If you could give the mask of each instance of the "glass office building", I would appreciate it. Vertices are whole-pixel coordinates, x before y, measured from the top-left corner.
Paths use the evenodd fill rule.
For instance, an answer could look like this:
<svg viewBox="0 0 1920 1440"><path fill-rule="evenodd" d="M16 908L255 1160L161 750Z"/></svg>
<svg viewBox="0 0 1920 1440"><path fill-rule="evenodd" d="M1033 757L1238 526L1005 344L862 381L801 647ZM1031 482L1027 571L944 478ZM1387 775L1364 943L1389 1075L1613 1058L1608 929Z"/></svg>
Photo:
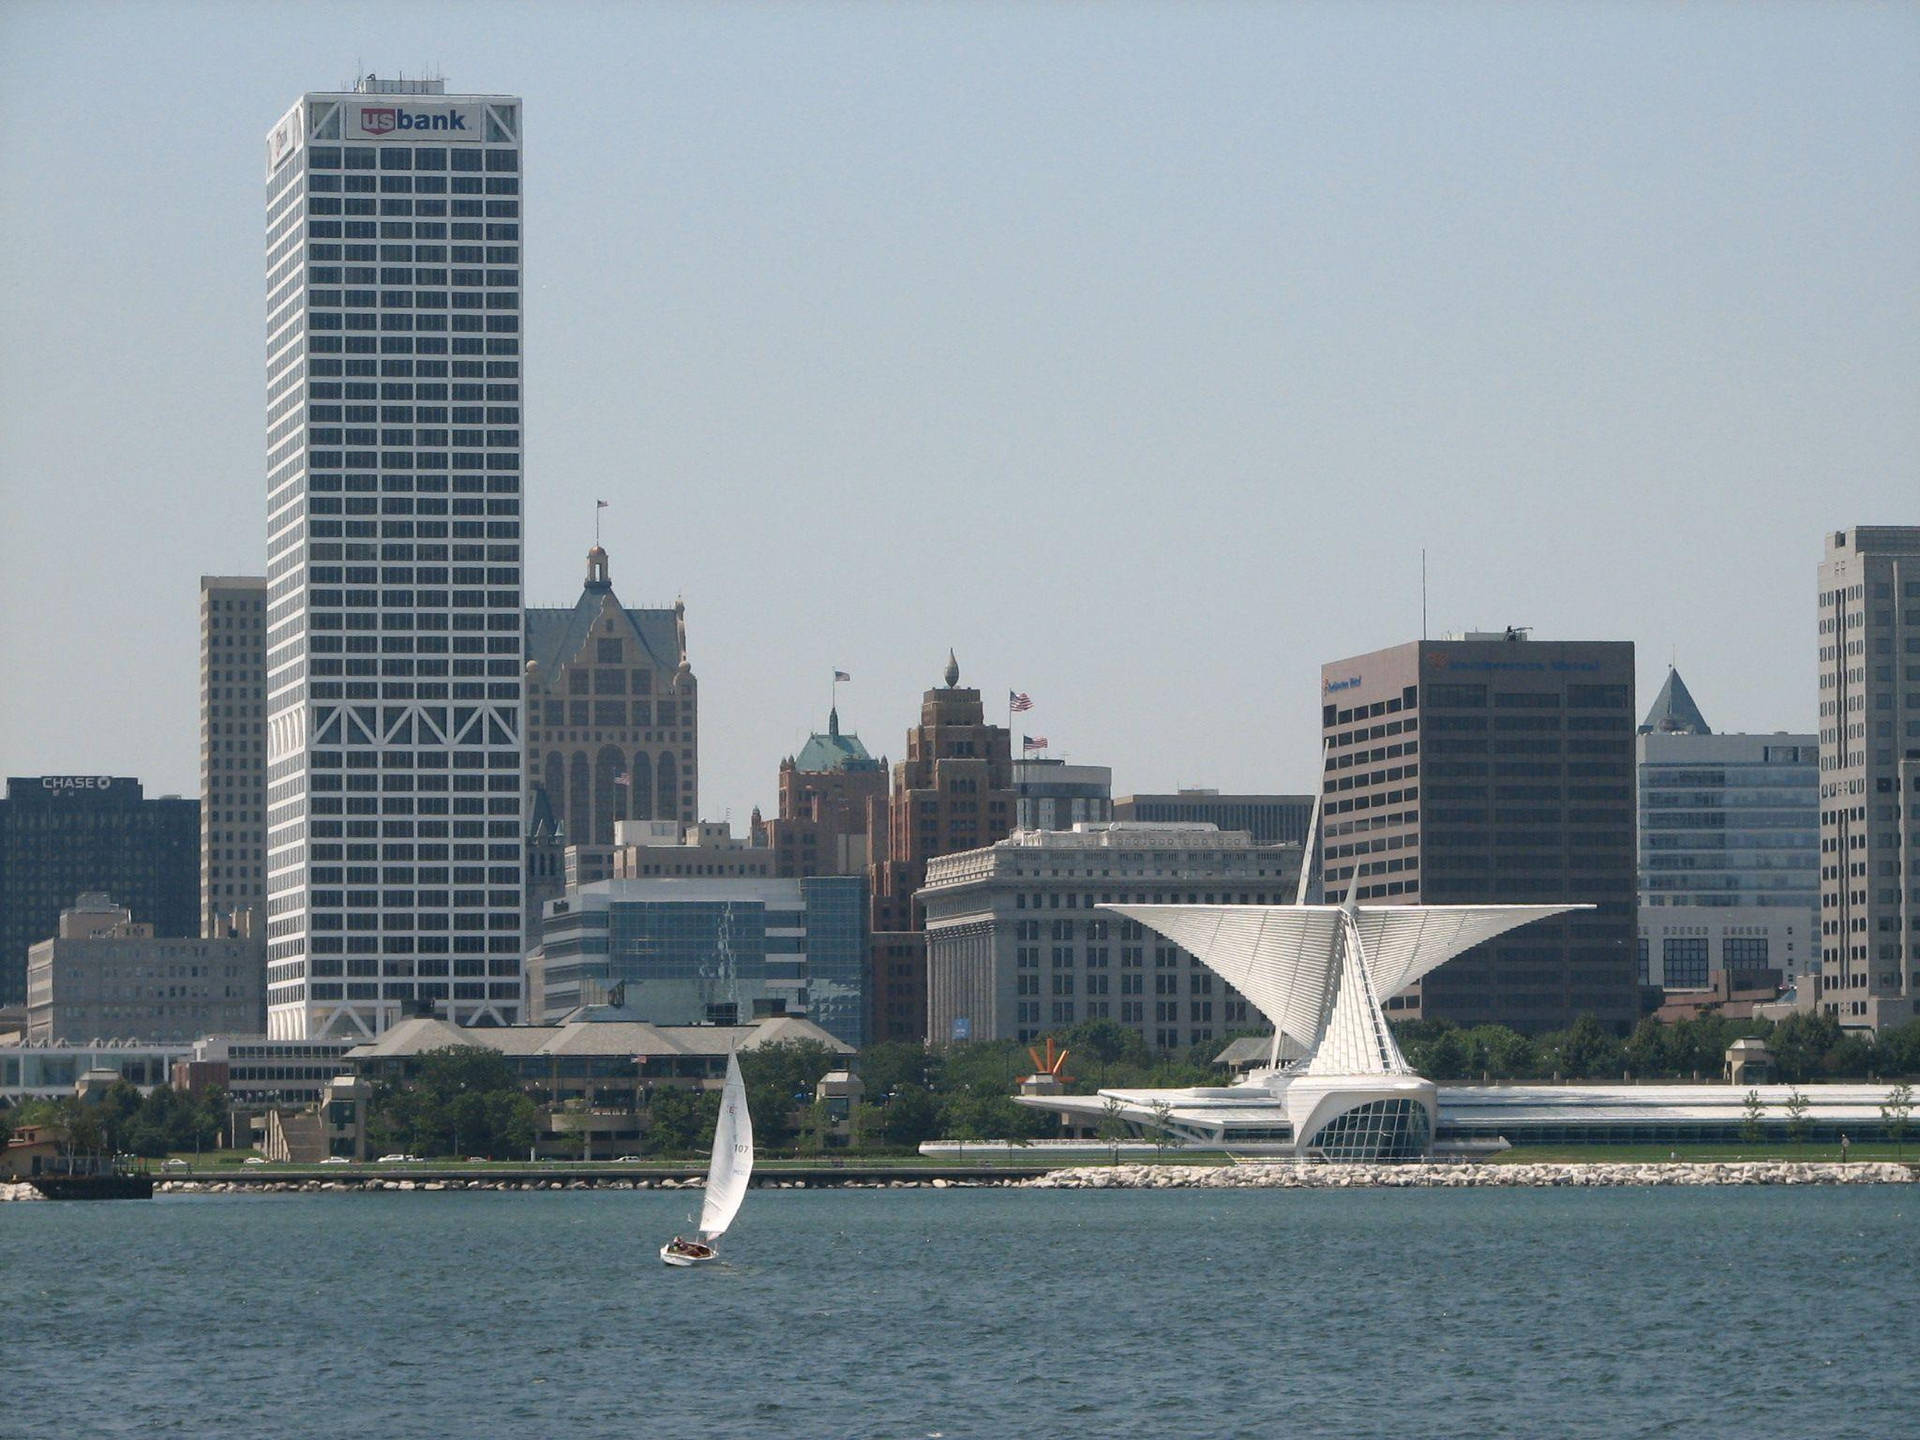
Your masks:
<svg viewBox="0 0 1920 1440"><path fill-rule="evenodd" d="M268 283L267 849L269 1032L280 1039L375 1034L413 1008L463 1023L509 1023L519 1019L522 957L521 104L511 95L447 95L443 81L364 81L353 92L305 94L268 134L266 264Z"/></svg>
<svg viewBox="0 0 1920 1440"><path fill-rule="evenodd" d="M862 1045L868 934L864 876L819 876L802 879L712 878L619 878L578 886L548 905L539 952L543 1021L553 1023L582 1005L612 1004L654 1025L741 1024L775 1015L805 1015L847 1044Z"/></svg>

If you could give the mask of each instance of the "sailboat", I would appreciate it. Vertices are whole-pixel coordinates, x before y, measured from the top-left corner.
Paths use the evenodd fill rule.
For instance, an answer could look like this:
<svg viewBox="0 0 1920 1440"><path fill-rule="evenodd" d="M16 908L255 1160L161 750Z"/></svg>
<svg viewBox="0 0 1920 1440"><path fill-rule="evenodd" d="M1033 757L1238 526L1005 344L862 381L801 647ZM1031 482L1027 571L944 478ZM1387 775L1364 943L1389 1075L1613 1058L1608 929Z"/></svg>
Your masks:
<svg viewBox="0 0 1920 1440"><path fill-rule="evenodd" d="M669 1266L685 1268L717 1261L716 1241L726 1232L740 1209L752 1174L754 1153L752 1124L736 1054L730 1052L697 1235L692 1241L677 1235L659 1250L661 1260Z"/></svg>

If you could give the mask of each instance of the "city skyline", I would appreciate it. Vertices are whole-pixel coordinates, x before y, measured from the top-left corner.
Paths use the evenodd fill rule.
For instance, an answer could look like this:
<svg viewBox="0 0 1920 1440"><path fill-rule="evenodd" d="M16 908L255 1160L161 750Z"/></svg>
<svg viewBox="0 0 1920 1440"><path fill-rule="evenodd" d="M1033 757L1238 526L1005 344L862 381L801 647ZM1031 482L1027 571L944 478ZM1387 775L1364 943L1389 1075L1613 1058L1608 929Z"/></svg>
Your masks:
<svg viewBox="0 0 1920 1440"><path fill-rule="evenodd" d="M299 90L426 54L460 89L524 93L536 118L528 184L551 230L528 264L530 346L542 378L529 392L527 604L568 600L603 497L605 541L631 604L687 603L701 638L704 814L772 813L778 762L824 722L826 677L842 666L841 722L893 758L950 645L985 694L1032 693L1032 727L1078 761L1112 766L1121 791L1311 789L1319 662L1419 634L1424 547L1431 634L1525 623L1542 639L1634 640L1643 703L1675 655L1726 730L1814 728L1816 570L1827 531L1910 520L1920 367L1920 185L1913 184L1917 102L1898 82L1920 46L1911 12L1405 12L1356 18L1326 6L1275 12L913 12L878 23L833 11L622 14L564 8L546 27L508 9L408 13L205 10L219 25L86 5L0 15L0 113L15 136L0 181L15 233L0 299L4 598L12 615L0 661L46 681L0 694L5 773L133 773L151 793L196 793L197 576L263 573L258 139ZM157 104L165 76L221 71L219 105ZM579 221L604 203L640 264L610 272L610 240ZM123 98L72 126L82 56L91 85ZM102 672L143 699L140 727L100 700ZM1324 576L1359 567L1366 581L1326 606ZM959 526L946 500L976 497Z"/></svg>

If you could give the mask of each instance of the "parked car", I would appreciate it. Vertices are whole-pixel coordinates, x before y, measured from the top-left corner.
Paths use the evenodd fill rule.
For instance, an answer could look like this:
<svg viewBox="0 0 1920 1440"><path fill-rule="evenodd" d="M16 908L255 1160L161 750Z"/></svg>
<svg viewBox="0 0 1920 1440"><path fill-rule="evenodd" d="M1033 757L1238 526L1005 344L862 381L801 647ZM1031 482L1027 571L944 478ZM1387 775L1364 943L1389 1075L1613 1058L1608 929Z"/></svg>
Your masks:
<svg viewBox="0 0 1920 1440"><path fill-rule="evenodd" d="M339 1156L328 1156L319 1163L325 1165L343 1165L352 1163L349 1157Z"/></svg>
<svg viewBox="0 0 1920 1440"><path fill-rule="evenodd" d="M270 1162L264 1157L255 1155L246 1157L243 1162L244 1165L249 1166L265 1165Z"/></svg>
<svg viewBox="0 0 1920 1440"><path fill-rule="evenodd" d="M635 1163L643 1163L642 1157L637 1155L624 1155L617 1158L614 1163L628 1164Z"/></svg>
<svg viewBox="0 0 1920 1440"><path fill-rule="evenodd" d="M183 1157L172 1157L165 1160L162 1168L168 1170L189 1168L190 1162Z"/></svg>
<svg viewBox="0 0 1920 1440"><path fill-rule="evenodd" d="M406 1162L414 1157L397 1152L380 1155L375 1163L385 1164Z"/></svg>

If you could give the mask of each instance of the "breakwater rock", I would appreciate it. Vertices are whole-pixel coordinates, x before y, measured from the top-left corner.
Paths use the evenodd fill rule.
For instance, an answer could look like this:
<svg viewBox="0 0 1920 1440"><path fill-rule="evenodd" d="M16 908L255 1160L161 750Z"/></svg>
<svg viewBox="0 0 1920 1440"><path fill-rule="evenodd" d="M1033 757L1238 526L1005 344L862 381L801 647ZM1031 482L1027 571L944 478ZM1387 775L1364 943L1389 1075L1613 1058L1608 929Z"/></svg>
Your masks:
<svg viewBox="0 0 1920 1440"><path fill-rule="evenodd" d="M0 1182L0 1202L39 1200L45 1198L29 1183L8 1183Z"/></svg>
<svg viewBox="0 0 1920 1440"><path fill-rule="evenodd" d="M1411 1164L1407 1165L1256 1163L1220 1166L1124 1165L1062 1169L1021 1182L1029 1188L1078 1189L1127 1188L1404 1188L1706 1186L1915 1183L1915 1169L1904 1164L1872 1162L1842 1164L1783 1161L1717 1162L1513 1164Z"/></svg>
<svg viewBox="0 0 1920 1440"><path fill-rule="evenodd" d="M155 1185L155 1194L232 1194L253 1195L334 1193L487 1191L491 1192L681 1190L702 1191L704 1183L697 1179L556 1178L552 1179L406 1179L386 1177L348 1177L337 1180L238 1181L189 1179L161 1180ZM754 1179L754 1189L964 1189L1018 1186L1023 1181L1013 1178L885 1177L815 1179L767 1177Z"/></svg>

